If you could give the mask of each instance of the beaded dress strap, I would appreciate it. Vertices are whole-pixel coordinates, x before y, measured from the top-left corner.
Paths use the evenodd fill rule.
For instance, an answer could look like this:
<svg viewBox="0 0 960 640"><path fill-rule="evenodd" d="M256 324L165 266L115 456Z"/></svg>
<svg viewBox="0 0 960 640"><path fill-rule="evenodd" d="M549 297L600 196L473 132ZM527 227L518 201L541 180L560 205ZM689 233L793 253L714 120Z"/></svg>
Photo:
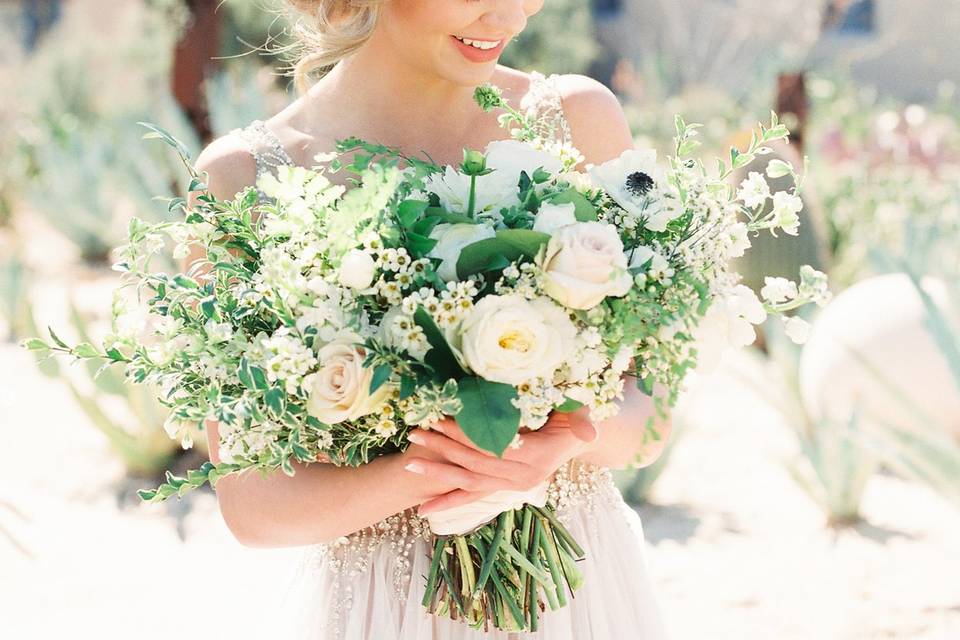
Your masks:
<svg viewBox="0 0 960 640"><path fill-rule="evenodd" d="M256 166L256 176L257 180L266 173L275 173L276 168L280 166L294 166L294 162L285 149L276 135L266 125L262 120L255 120L245 127L234 131L246 145L248 150L255 160ZM267 197L260 191L260 198L263 202Z"/></svg>
<svg viewBox="0 0 960 640"><path fill-rule="evenodd" d="M572 133L563 109L562 96L559 85L559 77L556 73L546 76L534 70L531 74L530 86L527 94L521 102L521 107L525 109L527 114L537 118L536 132L542 139L554 141L564 144L572 145Z"/></svg>

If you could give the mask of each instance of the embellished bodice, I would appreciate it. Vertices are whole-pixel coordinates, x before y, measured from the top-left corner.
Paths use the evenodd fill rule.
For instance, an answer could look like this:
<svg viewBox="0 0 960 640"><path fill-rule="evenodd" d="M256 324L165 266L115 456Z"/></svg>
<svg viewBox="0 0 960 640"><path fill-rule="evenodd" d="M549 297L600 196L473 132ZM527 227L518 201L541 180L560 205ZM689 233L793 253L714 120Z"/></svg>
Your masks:
<svg viewBox="0 0 960 640"><path fill-rule="evenodd" d="M396 560L393 570L393 583L399 594L405 591L410 577L410 555L412 547L420 540L429 541L432 535L426 520L419 517L413 508L391 516L373 525L331 543L314 547L308 552L308 564L321 563L340 579L355 576L365 571L375 551L388 545L390 555ZM608 469L572 459L555 472L548 487L548 501L563 520L565 510L575 504L590 504L598 499L618 500L619 494ZM570 127L564 115L556 75L547 76L534 72L531 76L530 88L520 105L521 110L536 117L543 138L562 144L572 144ZM268 172L274 172L279 166L296 164L275 135L262 120L256 120L246 127L233 132L243 140L256 162L257 178ZM261 191L261 200L266 197Z"/></svg>

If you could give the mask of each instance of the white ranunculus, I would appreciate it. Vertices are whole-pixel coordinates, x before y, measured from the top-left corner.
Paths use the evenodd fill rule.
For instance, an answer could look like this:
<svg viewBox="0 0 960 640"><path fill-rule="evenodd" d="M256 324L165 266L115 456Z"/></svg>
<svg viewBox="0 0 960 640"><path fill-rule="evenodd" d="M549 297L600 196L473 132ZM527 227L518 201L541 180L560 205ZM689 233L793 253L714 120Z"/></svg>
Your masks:
<svg viewBox="0 0 960 640"><path fill-rule="evenodd" d="M445 281L449 282L457 279L456 267L460 254L464 247L481 240L494 237L496 232L488 225L463 223L449 224L444 223L435 226L429 237L437 240L437 243L427 256L442 260L438 270L438 275Z"/></svg>
<svg viewBox="0 0 960 640"><path fill-rule="evenodd" d="M519 174L512 175L505 171L495 171L477 178L476 183L474 214L479 212L498 213L501 208L519 205ZM470 176L461 173L448 165L444 172L431 174L424 181L426 191L436 194L444 208L451 212L467 214L471 181Z"/></svg>
<svg viewBox="0 0 960 640"><path fill-rule="evenodd" d="M462 322L461 347L465 362L472 371L486 380L516 385L537 377L551 375L572 353L575 347L576 329L565 311L544 297L529 301L518 295L492 295L481 299Z"/></svg>
<svg viewBox="0 0 960 640"><path fill-rule="evenodd" d="M812 330L812 326L806 321L799 317L795 316L790 317L782 316L786 335L796 344L804 344L809 340Z"/></svg>
<svg viewBox="0 0 960 640"><path fill-rule="evenodd" d="M308 393L307 406L308 413L323 422L330 425L359 418L375 411L383 404L390 392L389 385L383 385L372 396L369 391L373 370L362 367L366 355L357 344L361 338L350 334L342 334L317 352L318 370L304 377L303 384Z"/></svg>
<svg viewBox="0 0 960 640"><path fill-rule="evenodd" d="M628 292L632 284L623 245L616 228L609 224L598 222L579 222L559 229L549 242L545 251L538 258L537 263L544 272L543 283L545 292L565 307L584 310L593 308L608 296L623 296Z"/></svg>
<svg viewBox="0 0 960 640"><path fill-rule="evenodd" d="M575 215L575 205L571 203L562 204L544 203L537 212L533 228L534 231L546 233L551 235L560 228L577 222Z"/></svg>
<svg viewBox="0 0 960 640"><path fill-rule="evenodd" d="M428 514L426 518L433 533L439 535L460 535L465 534L488 522L503 512L520 508L525 504L531 504L541 508L546 504L548 483L546 480L529 490L523 491L503 490L497 491L487 496L464 505Z"/></svg>
<svg viewBox="0 0 960 640"><path fill-rule="evenodd" d="M711 371L717 366L723 353L730 348L741 348L752 344L756 338L754 326L763 323L767 316L766 310L752 289L744 285L739 285L714 300L707 312L694 331L694 337L698 354L698 368L703 371Z"/></svg>
<svg viewBox="0 0 960 640"><path fill-rule="evenodd" d="M487 168L511 176L516 186L521 172L525 171L531 179L536 169L541 168L553 175L561 171L563 162L554 155L546 151L535 148L528 143L511 139L492 141L486 148L485 152Z"/></svg>
<svg viewBox="0 0 960 640"><path fill-rule="evenodd" d="M352 249L345 254L341 262L338 274L340 284L353 289L362 290L369 288L373 284L376 268L376 264L373 258L368 252L358 249Z"/></svg>

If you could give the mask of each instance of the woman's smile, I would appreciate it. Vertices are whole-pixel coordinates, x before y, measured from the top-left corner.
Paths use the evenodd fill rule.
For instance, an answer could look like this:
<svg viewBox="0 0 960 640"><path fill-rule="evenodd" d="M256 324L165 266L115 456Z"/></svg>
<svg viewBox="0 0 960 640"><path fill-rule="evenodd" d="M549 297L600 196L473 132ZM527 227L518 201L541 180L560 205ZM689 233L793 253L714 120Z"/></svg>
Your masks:
<svg viewBox="0 0 960 640"><path fill-rule="evenodd" d="M502 52L508 39L492 40L485 40L462 37L451 35L451 39L460 52L470 61L480 63L496 60Z"/></svg>

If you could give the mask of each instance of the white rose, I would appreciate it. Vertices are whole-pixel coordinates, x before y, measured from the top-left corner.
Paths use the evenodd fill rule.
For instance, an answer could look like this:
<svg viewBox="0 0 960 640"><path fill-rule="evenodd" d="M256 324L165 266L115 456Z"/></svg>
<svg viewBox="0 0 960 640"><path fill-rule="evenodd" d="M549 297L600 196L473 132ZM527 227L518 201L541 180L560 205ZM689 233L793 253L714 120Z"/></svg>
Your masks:
<svg viewBox="0 0 960 640"><path fill-rule="evenodd" d="M469 313L462 325L461 348L467 367L486 380L516 385L537 377L550 376L575 349L576 329L565 312L548 299L540 298L530 301L518 295L494 296L484 297Z"/></svg>
<svg viewBox="0 0 960 640"><path fill-rule="evenodd" d="M303 385L308 390L307 409L310 414L327 425L355 419L373 412L381 406L390 392L389 385L383 385L372 396L369 391L373 370L362 367L366 354L356 344L361 338L348 334L342 334L333 341L322 347L317 354L317 359L320 364L317 371L304 377Z"/></svg>
<svg viewBox="0 0 960 640"><path fill-rule="evenodd" d="M492 141L486 148L485 152L487 168L512 176L515 185L519 180L520 174L523 170L532 178L533 174L538 167L552 174L560 172L562 168L562 161L554 155L546 151L534 148L531 144L512 139Z"/></svg>
<svg viewBox="0 0 960 640"><path fill-rule="evenodd" d="M616 228L611 225L599 222L581 222L560 228L549 242L546 251L539 256L537 262L544 272L544 291L565 307L584 310L593 308L608 296L622 296L628 292L632 284L623 245Z"/></svg>
<svg viewBox="0 0 960 640"><path fill-rule="evenodd" d="M371 254L359 249L352 249L345 254L341 262L338 274L339 281L343 286L359 290L367 289L372 285L376 269L376 264Z"/></svg>
<svg viewBox="0 0 960 640"><path fill-rule="evenodd" d="M560 228L577 222L575 215L575 205L571 203L562 204L544 203L539 209L535 219L533 230L551 235Z"/></svg>
<svg viewBox="0 0 960 640"><path fill-rule="evenodd" d="M456 265L463 248L471 244L481 240L494 237L495 233L491 227L485 224L478 225L466 223L448 224L444 223L435 226L429 237L437 240L437 243L427 256L442 260L438 270L438 275L445 281L452 281L457 279Z"/></svg>

